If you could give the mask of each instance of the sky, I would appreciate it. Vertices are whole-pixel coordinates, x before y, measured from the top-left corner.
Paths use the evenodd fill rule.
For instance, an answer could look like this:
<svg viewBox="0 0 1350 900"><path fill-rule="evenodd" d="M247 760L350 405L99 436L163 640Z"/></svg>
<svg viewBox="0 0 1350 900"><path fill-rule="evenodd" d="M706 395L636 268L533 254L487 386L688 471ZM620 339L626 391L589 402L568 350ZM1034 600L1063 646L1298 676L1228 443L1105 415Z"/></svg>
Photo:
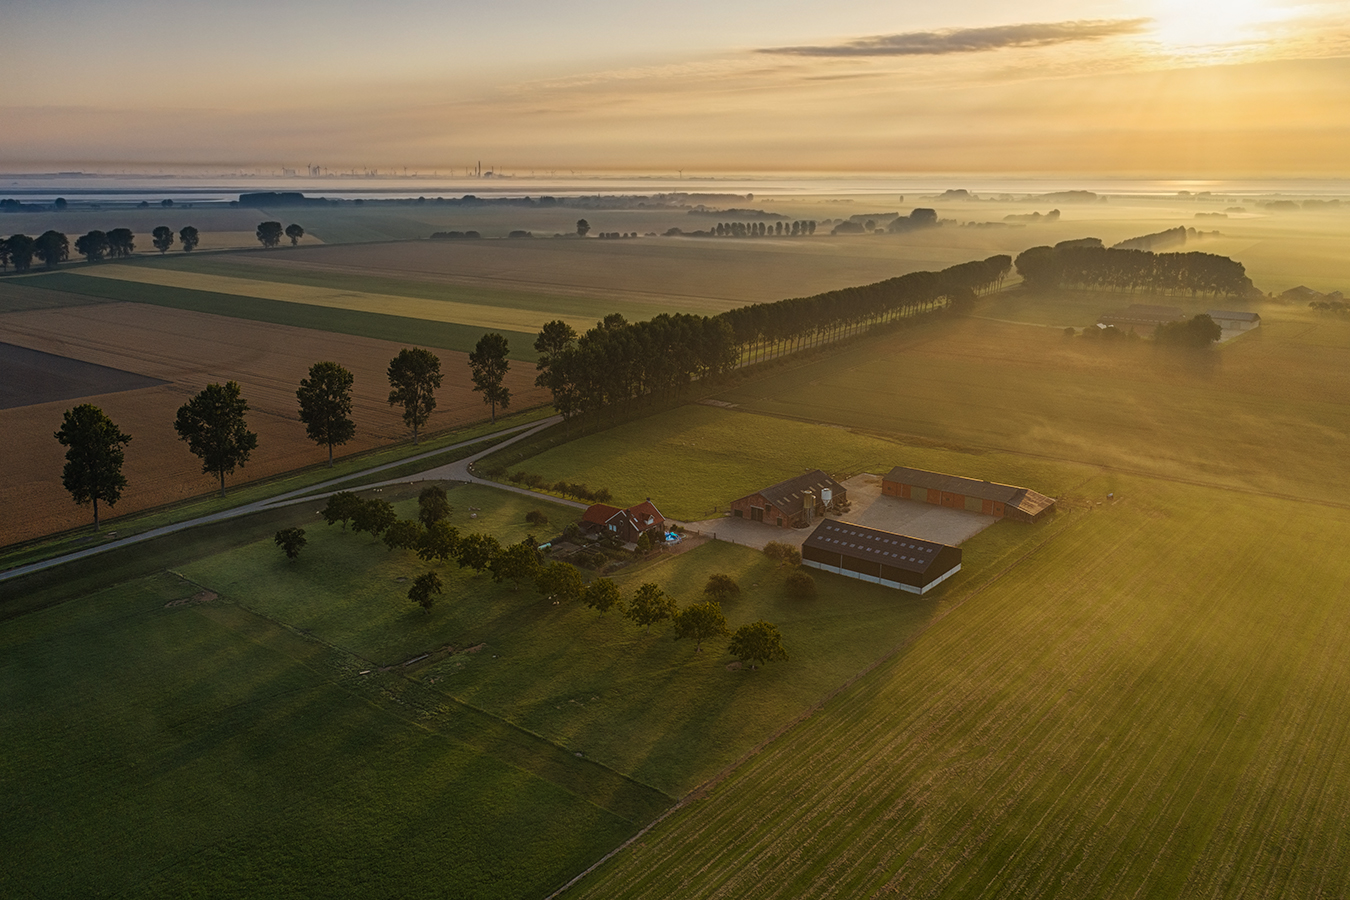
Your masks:
<svg viewBox="0 0 1350 900"><path fill-rule="evenodd" d="M175 0L0 0L0 170L274 170L282 166L453 172L478 163L509 173L903 173L1070 174L1161 178L1346 177L1350 156L1350 0L1025 0L1016 4L986 0L860 2L683 0L679 3L409 0L387 5L331 0Z"/></svg>

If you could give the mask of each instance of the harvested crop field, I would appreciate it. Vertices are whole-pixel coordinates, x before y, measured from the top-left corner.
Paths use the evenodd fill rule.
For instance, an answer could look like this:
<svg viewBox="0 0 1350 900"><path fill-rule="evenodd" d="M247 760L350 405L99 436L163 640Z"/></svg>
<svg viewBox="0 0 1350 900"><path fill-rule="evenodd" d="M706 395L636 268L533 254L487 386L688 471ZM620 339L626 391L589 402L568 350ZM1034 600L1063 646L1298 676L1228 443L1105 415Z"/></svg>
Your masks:
<svg viewBox="0 0 1350 900"><path fill-rule="evenodd" d="M921 247L906 255L898 244L883 248L824 239L760 241L669 239L645 239L622 241L578 240L504 240L460 242L424 241L305 248L285 253L232 254L230 260L259 270L296 268L342 275L370 275L569 296L652 302L666 306L670 312L713 312L751 302L763 302L873 282L920 269L936 268L973 258L970 249Z"/></svg>
<svg viewBox="0 0 1350 900"><path fill-rule="evenodd" d="M309 442L297 417L295 390L313 362L333 359L355 374L353 415L358 436L336 452L351 453L403 439L406 435L399 413L388 405L387 365L403 345L391 342L128 303L109 303L13 313L0 317L7 340L22 347L161 379L165 384L117 393L97 391L81 399L101 407L133 440L127 449L124 473L130 482L115 510L120 515L211 491L213 483L172 429L177 408L209 382L239 381L251 407L247 424L260 438L250 463L227 478L227 486L325 461L326 449ZM0 523L0 545L86 523L91 518L87 507L76 507L60 484L63 450L53 438L69 399L0 410L0 432L5 433L5 478L0 483L0 504L26 512ZM439 406L426 430L433 431L486 418L486 407L471 389L466 354L440 350L445 382L437 394ZM545 394L533 386L533 368L517 363L507 379L517 409L543 402Z"/></svg>
<svg viewBox="0 0 1350 900"><path fill-rule="evenodd" d="M162 381L135 373L0 342L0 410L56 401L81 398L91 395L128 391L160 385Z"/></svg>

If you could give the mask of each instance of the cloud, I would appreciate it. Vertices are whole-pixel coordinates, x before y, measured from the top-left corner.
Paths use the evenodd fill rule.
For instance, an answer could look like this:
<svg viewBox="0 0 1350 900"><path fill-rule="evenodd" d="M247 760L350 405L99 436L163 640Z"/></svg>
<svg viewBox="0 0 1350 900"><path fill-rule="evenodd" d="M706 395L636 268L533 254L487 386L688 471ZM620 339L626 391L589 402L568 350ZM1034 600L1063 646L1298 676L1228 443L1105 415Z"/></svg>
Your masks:
<svg viewBox="0 0 1350 900"><path fill-rule="evenodd" d="M867 37L832 45L764 48L756 52L768 54L825 57L872 57L934 55L980 52L1016 47L1034 47L1093 40L1142 32L1152 20L1147 18L1105 20L1081 20L1053 23L1034 23L926 32L915 32Z"/></svg>

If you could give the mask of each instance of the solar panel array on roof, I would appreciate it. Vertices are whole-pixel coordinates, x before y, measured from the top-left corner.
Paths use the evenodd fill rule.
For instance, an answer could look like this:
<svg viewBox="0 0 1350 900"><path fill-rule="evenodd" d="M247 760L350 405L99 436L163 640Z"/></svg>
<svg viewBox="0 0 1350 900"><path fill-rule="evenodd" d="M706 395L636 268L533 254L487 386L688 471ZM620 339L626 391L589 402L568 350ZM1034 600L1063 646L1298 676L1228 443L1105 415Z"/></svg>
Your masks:
<svg viewBox="0 0 1350 900"><path fill-rule="evenodd" d="M804 541L803 548L814 547L918 573L926 571L946 545L833 520L826 520Z"/></svg>

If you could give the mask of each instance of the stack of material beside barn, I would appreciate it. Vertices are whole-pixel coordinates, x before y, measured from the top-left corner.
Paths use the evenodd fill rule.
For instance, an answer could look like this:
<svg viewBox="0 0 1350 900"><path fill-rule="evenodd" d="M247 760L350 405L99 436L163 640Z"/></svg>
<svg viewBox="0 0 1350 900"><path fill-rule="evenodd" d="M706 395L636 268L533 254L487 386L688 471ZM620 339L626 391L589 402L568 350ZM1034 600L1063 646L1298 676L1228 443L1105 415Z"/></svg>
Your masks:
<svg viewBox="0 0 1350 900"><path fill-rule="evenodd" d="M882 495L914 500L1024 522L1037 522L1049 516L1055 505L1054 500L1031 489L904 467L895 467L883 478Z"/></svg>
<svg viewBox="0 0 1350 900"><path fill-rule="evenodd" d="M962 553L959 548L894 533L825 519L802 545L802 565L917 594L925 593L960 570Z"/></svg>
<svg viewBox="0 0 1350 900"><path fill-rule="evenodd" d="M1125 309L1102 314L1098 320L1099 325L1112 326L1122 331L1152 332L1158 325L1185 320L1186 316L1181 309L1175 307L1135 304Z"/></svg>
<svg viewBox="0 0 1350 900"><path fill-rule="evenodd" d="M824 515L825 510L847 500L847 491L843 486L821 470L814 470L733 501L731 505L733 517L745 518L783 527L805 526Z"/></svg>
<svg viewBox="0 0 1350 900"><path fill-rule="evenodd" d="M1259 313L1219 310L1209 310L1207 315L1222 328L1226 330L1249 330L1260 326L1261 320Z"/></svg>

